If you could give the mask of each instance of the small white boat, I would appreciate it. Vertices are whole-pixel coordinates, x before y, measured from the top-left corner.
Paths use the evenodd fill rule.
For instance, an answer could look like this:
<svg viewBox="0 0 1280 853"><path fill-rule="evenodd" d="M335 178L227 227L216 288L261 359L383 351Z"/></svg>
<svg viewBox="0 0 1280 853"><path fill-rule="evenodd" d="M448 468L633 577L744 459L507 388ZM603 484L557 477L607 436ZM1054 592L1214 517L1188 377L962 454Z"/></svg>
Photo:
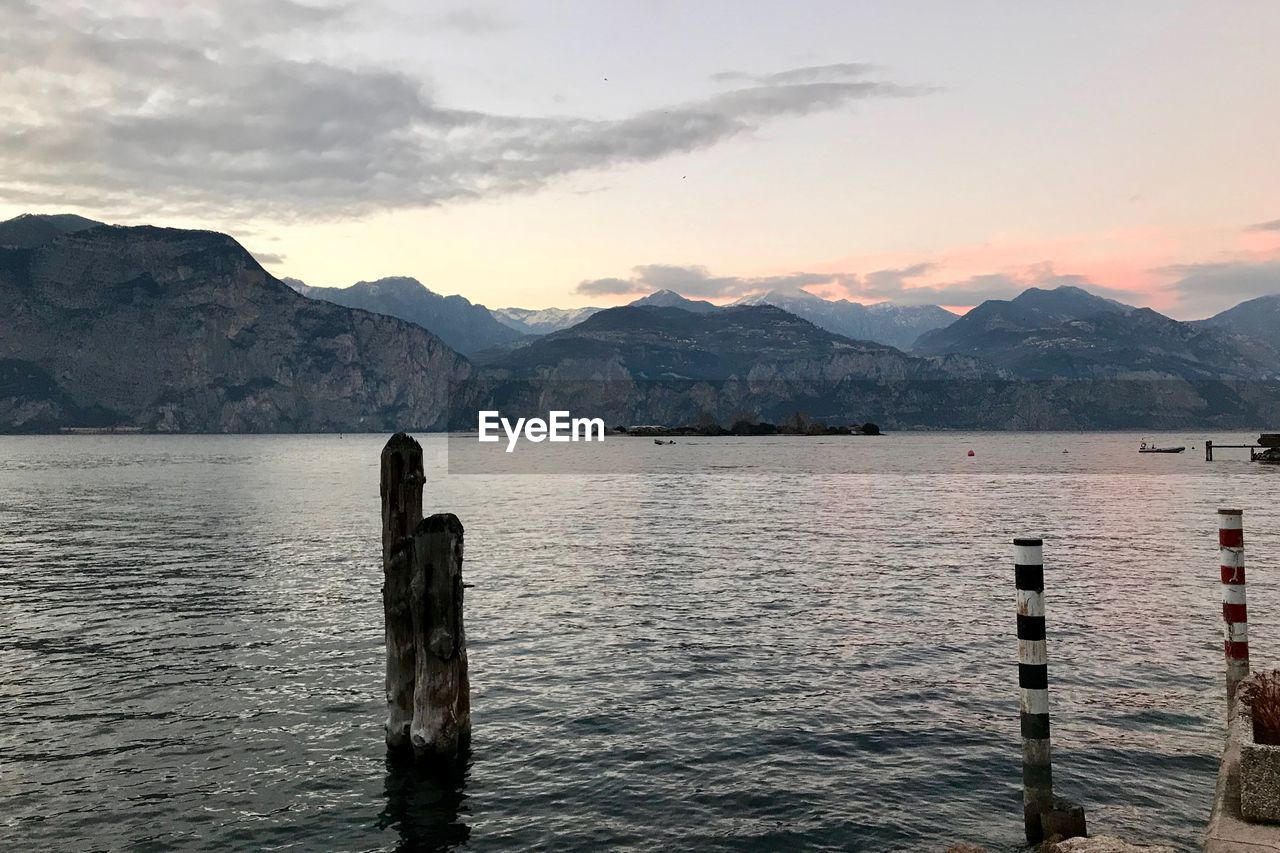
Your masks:
<svg viewBox="0 0 1280 853"><path fill-rule="evenodd" d="M1145 440L1140 443L1139 453L1156 453L1173 454L1185 452L1186 446L1166 447L1159 447L1153 443L1149 443Z"/></svg>

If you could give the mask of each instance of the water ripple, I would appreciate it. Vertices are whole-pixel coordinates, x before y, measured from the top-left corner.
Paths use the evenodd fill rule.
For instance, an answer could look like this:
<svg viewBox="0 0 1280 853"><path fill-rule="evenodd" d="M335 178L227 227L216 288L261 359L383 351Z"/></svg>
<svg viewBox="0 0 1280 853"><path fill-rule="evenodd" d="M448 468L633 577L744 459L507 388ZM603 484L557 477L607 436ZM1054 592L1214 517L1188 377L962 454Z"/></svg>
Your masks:
<svg viewBox="0 0 1280 853"><path fill-rule="evenodd" d="M1223 719L1213 510L1225 502L1246 506L1255 658L1271 657L1279 476L1259 476L1258 466L1171 458L1139 470L1132 436L903 435L860 446L805 439L710 441L656 461L654 474L619 476L445 476L444 441L429 439L428 509L456 511L467 525L468 622L476 734L467 772L442 778L388 765L381 741L382 646L377 465L383 436L0 438L0 765L0 849L204 850L694 849L937 850L959 839L1011 851L1020 845L1020 776L1009 537L1045 535L1056 768L1059 789L1087 804L1093 828L1192 850L1208 816ZM1073 454L1044 459L1043 446L1070 442ZM653 454L623 439L606 452ZM968 469L962 453L971 445L981 453ZM877 473L858 468L874 455Z"/></svg>

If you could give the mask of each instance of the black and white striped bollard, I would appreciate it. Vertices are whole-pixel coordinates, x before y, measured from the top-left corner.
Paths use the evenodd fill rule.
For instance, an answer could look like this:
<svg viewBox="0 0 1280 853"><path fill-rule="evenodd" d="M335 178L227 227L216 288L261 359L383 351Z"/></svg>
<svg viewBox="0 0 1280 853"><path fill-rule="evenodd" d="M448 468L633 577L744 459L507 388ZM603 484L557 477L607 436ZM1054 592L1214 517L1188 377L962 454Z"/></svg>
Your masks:
<svg viewBox="0 0 1280 853"><path fill-rule="evenodd" d="M1041 538L1019 538L1014 540L1015 583L1017 590L1017 631L1019 655L1020 725L1022 738L1024 791L1023 796L1025 834L1029 844L1036 844L1054 835L1066 838L1087 835L1083 808L1054 798L1052 779L1047 674L1046 632L1044 602L1043 544Z"/></svg>
<svg viewBox="0 0 1280 853"><path fill-rule="evenodd" d="M1042 539L1021 538L1014 540L1020 701L1020 720L1023 749L1024 821L1028 843L1037 843L1043 839L1040 814L1051 808L1053 803L1046 661Z"/></svg>

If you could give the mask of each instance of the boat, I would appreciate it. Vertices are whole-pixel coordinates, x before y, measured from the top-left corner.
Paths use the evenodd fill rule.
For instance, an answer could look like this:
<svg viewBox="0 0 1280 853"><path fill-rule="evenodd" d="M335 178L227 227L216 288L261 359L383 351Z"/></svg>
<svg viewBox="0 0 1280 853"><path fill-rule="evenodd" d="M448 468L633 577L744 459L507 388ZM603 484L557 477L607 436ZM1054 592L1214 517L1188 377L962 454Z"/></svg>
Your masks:
<svg viewBox="0 0 1280 853"><path fill-rule="evenodd" d="M1185 452L1185 446L1167 447L1159 447L1153 443L1149 443L1145 440L1140 443L1139 453L1156 453L1173 454Z"/></svg>
<svg viewBox="0 0 1280 853"><path fill-rule="evenodd" d="M1252 460L1263 464L1276 465L1280 465L1280 447L1269 447L1252 456Z"/></svg>
<svg viewBox="0 0 1280 853"><path fill-rule="evenodd" d="M663 441L659 439L654 439L655 445L673 445L677 442L673 441L675 440Z"/></svg>

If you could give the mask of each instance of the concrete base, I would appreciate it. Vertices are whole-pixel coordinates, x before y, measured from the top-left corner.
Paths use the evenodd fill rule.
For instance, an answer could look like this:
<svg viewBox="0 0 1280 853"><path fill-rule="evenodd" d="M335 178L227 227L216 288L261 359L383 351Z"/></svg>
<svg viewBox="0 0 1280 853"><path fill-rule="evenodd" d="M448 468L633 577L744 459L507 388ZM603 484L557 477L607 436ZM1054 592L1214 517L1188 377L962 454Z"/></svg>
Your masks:
<svg viewBox="0 0 1280 853"><path fill-rule="evenodd" d="M1088 836L1084 808L1068 801L1055 798L1054 807L1048 811L1042 812L1040 817L1043 838L1073 839Z"/></svg>
<svg viewBox="0 0 1280 853"><path fill-rule="evenodd" d="M1205 841L1205 853L1259 853L1263 851L1280 851L1280 825L1252 823L1245 821L1241 810L1240 793L1241 728L1247 718L1237 713L1231 721L1224 750L1212 814Z"/></svg>
<svg viewBox="0 0 1280 853"><path fill-rule="evenodd" d="M1280 822L1280 747L1258 743L1254 740L1252 722L1247 709L1241 704L1239 733L1240 739L1240 791L1241 811L1244 818L1256 822Z"/></svg>

